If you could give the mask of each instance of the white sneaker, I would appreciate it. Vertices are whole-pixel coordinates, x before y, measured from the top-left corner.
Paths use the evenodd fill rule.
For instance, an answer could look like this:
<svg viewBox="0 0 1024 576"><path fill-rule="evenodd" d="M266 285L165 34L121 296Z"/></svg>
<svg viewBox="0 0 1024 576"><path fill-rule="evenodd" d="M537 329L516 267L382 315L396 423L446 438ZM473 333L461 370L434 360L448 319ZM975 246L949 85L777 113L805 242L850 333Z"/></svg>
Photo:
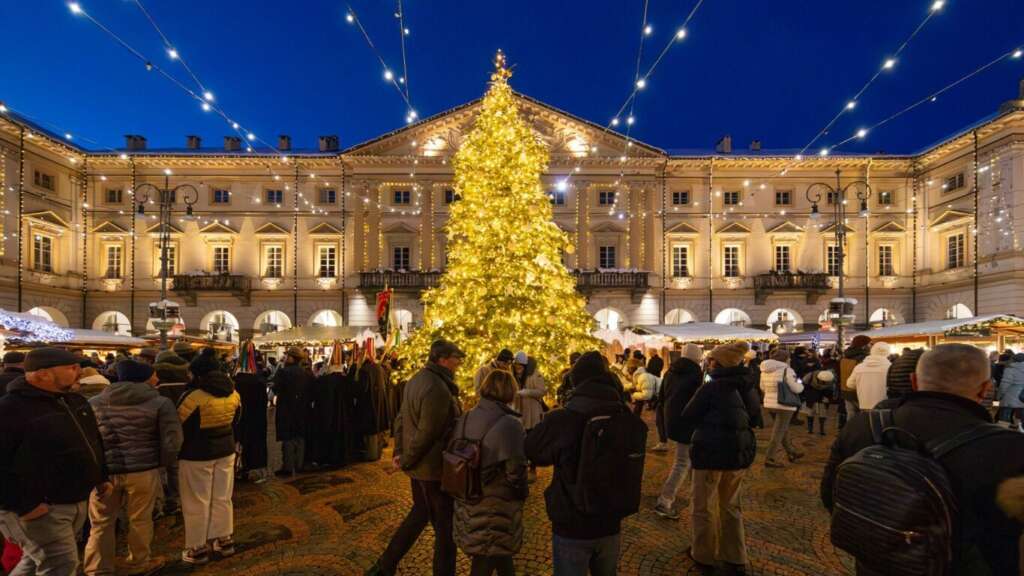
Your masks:
<svg viewBox="0 0 1024 576"><path fill-rule="evenodd" d="M666 443L658 442L651 450L654 452L665 452L669 449Z"/></svg>

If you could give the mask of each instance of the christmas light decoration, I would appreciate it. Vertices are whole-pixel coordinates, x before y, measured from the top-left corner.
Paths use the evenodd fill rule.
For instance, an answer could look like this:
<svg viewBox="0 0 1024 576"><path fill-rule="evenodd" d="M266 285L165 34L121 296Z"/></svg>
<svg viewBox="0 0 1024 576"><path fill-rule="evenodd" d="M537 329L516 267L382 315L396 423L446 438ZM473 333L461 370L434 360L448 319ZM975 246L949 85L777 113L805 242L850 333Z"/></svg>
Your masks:
<svg viewBox="0 0 1024 576"><path fill-rule="evenodd" d="M561 263L562 251L574 252L570 239L552 220L552 208L540 181L550 155L518 112L516 100L507 80L512 75L499 51L490 85L473 128L454 157L454 187L461 200L451 205L448 226L448 265L438 287L424 292L424 325L398 350L405 363L406 378L424 364L431 342L440 337L453 341L467 353L464 369L456 376L461 388L471 390L472 372L503 347L525 351L537 359L540 371L552 385L570 352L598 345L590 335L593 322L585 307L585 300L575 291L576 280Z"/></svg>

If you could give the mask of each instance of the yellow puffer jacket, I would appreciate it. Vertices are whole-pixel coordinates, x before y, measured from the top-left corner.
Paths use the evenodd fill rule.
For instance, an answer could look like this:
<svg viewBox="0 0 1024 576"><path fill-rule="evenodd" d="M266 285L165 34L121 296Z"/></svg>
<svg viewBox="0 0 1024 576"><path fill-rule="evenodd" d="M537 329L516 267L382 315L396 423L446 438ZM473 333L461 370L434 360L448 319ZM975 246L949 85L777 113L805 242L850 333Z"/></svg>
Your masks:
<svg viewBox="0 0 1024 576"><path fill-rule="evenodd" d="M199 377L195 383L197 387L191 388L184 393L178 403L178 415L183 427L184 439L178 459L193 461L209 461L233 454L235 450L235 442L233 424L239 419L241 407L240 398L234 387L232 380L224 372L214 371Z"/></svg>

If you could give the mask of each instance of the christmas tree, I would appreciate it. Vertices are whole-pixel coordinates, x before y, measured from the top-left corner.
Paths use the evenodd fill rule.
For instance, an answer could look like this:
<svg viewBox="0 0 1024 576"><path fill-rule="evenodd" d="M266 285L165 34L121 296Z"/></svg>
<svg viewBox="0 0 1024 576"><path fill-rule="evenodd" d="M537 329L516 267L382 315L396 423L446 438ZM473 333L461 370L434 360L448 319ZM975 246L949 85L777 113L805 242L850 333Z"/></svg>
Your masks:
<svg viewBox="0 0 1024 576"><path fill-rule="evenodd" d="M424 324L398 351L409 374L424 365L431 342L440 337L453 341L468 354L457 380L464 390L472 390L471 379L476 368L492 359L501 348L524 351L537 360L539 369L550 385L567 362L568 353L597 346L590 333L594 321L585 309L585 300L575 291L576 281L561 262L562 253L574 251L568 236L553 222L551 205L540 180L550 158L544 144L519 115L516 100L507 80L512 75L499 51L490 84L473 127L453 159L455 191L460 199L452 205L447 229L448 243L448 264L439 286L424 293Z"/></svg>

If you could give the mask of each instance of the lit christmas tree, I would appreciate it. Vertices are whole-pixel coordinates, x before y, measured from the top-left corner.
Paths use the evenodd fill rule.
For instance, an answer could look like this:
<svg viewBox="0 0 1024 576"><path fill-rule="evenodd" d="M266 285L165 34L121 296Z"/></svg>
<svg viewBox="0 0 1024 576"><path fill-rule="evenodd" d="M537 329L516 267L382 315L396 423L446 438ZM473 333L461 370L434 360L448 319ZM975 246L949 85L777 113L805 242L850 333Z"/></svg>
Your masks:
<svg viewBox="0 0 1024 576"><path fill-rule="evenodd" d="M476 368L492 359L501 348L525 351L537 360L539 369L550 385L567 362L569 352L596 347L597 341L589 335L594 321L585 309L585 300L575 291L576 280L562 264L561 253L574 251L569 237L553 223L551 205L540 180L549 160L548 150L519 114L502 52L498 53L490 85L473 128L454 157L454 188L460 199L451 205L448 233L448 265L438 287L424 293L424 326L400 347L399 354L405 361L406 377L424 364L431 342L440 337L453 341L468 354L457 378L461 388L472 391L471 379Z"/></svg>

